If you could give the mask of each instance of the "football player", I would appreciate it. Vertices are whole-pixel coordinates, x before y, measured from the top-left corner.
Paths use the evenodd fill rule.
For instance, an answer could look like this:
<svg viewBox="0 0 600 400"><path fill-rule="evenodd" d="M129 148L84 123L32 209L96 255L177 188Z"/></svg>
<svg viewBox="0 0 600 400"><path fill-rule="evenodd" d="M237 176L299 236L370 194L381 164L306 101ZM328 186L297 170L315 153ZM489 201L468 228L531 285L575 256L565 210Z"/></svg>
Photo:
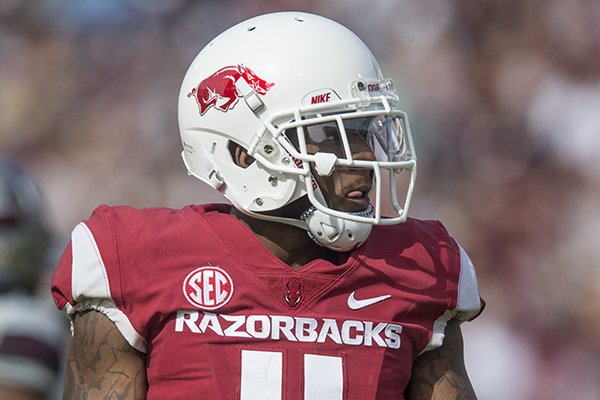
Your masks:
<svg viewBox="0 0 600 400"><path fill-rule="evenodd" d="M36 293L42 271L48 266L48 252L50 244L50 234L44 222L42 210L42 199L37 186L21 167L8 159L0 158L0 399L23 400L45 399L47 395L55 394L66 334L64 321L48 301L43 301Z"/></svg>
<svg viewBox="0 0 600 400"><path fill-rule="evenodd" d="M382 75L379 65L367 46L347 28L320 16L296 12L266 14L242 22L216 37L196 56L182 82L178 106L183 160L189 173L222 193L233 205L194 205L179 209L100 206L76 228L53 277L53 300L71 316L74 332L65 385L65 398L327 400L475 398L463 361L460 323L475 318L482 308L473 266L466 253L438 222L407 217L416 174L416 160L407 115L400 109L395 84Z"/></svg>

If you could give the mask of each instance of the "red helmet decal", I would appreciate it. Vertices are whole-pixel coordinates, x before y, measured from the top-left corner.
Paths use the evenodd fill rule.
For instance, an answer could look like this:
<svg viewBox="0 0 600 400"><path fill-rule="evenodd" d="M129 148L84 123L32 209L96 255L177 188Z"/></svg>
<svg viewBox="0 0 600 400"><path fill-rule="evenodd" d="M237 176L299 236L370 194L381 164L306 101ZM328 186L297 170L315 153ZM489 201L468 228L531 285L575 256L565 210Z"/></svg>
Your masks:
<svg viewBox="0 0 600 400"><path fill-rule="evenodd" d="M188 274L183 285L183 291L186 298L191 304L199 308L207 310L215 310L225 305L232 297L234 288L232 279L224 270L215 266L205 266L196 269Z"/></svg>
<svg viewBox="0 0 600 400"><path fill-rule="evenodd" d="M210 108L214 107L223 112L233 109L242 95L237 89L235 84L240 78L244 79L253 90L258 94L264 95L275 84L261 78L253 71L249 68L241 65L235 66L227 66L214 73L200 82L196 88L192 89L188 96L195 98L199 107L200 115L204 115Z"/></svg>

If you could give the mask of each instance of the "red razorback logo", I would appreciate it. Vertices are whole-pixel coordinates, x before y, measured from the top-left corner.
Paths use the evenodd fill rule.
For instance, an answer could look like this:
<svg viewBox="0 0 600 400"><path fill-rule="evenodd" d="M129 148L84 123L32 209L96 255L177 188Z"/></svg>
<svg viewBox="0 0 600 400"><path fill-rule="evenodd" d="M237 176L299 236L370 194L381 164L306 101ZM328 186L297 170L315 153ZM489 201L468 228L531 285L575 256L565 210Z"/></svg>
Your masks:
<svg viewBox="0 0 600 400"><path fill-rule="evenodd" d="M229 66L222 68L200 82L198 86L188 93L188 97L194 96L199 106L200 115L204 115L212 106L221 111L226 112L234 107L237 103L239 98L243 96L236 88L235 83L239 78L243 78L257 94L264 95L274 84L261 78L249 68L241 65Z"/></svg>
<svg viewBox="0 0 600 400"><path fill-rule="evenodd" d="M302 284L295 279L291 279L285 283L286 288L284 293L284 297L286 301L290 307L295 308L299 304L303 297L302 290Z"/></svg>

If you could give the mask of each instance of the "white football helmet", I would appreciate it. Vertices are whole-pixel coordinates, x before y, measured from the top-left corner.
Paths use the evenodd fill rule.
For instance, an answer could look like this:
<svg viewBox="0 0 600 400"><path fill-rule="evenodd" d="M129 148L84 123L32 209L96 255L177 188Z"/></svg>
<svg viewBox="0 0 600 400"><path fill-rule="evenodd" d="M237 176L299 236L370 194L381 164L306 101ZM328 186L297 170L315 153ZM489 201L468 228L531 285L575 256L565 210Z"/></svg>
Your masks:
<svg viewBox="0 0 600 400"><path fill-rule="evenodd" d="M316 15L298 12L283 12L259 16L242 22L225 31L204 47L194 59L184 78L179 98L179 126L184 149L182 155L189 173L218 190L239 210L253 217L277 221L306 229L316 242L337 251L347 251L360 245L366 240L373 224L397 224L406 220L416 174L416 159L407 116L398 106L398 96L391 80L383 78L378 63L366 45L352 32L338 23ZM371 205L364 212L352 213L334 209L329 206L313 175L330 175L334 168L368 169L372 177ZM356 126L362 126L360 133L371 147L376 160L354 159L348 135L357 134ZM326 140L333 130L340 151L310 153L306 142ZM256 160L245 169L234 162L230 149L231 141L241 146ZM304 198L309 201L302 213L285 213L285 207ZM402 197L397 194L397 181L402 170L409 174ZM381 215L384 208L394 215Z"/></svg>

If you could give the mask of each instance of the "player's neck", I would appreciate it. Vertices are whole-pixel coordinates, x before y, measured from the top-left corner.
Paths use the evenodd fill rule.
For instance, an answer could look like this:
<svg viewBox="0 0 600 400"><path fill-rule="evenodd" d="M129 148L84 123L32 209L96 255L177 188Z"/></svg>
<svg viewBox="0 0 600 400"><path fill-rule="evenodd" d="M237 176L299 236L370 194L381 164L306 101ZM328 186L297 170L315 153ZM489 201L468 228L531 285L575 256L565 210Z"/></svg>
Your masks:
<svg viewBox="0 0 600 400"><path fill-rule="evenodd" d="M283 262L292 268L297 269L316 259L325 259L335 264L339 264L339 253L333 251L318 245L308 236L305 230L293 226L271 221L262 220L250 217L242 213L235 209L232 209L232 214L248 227L268 250Z"/></svg>

